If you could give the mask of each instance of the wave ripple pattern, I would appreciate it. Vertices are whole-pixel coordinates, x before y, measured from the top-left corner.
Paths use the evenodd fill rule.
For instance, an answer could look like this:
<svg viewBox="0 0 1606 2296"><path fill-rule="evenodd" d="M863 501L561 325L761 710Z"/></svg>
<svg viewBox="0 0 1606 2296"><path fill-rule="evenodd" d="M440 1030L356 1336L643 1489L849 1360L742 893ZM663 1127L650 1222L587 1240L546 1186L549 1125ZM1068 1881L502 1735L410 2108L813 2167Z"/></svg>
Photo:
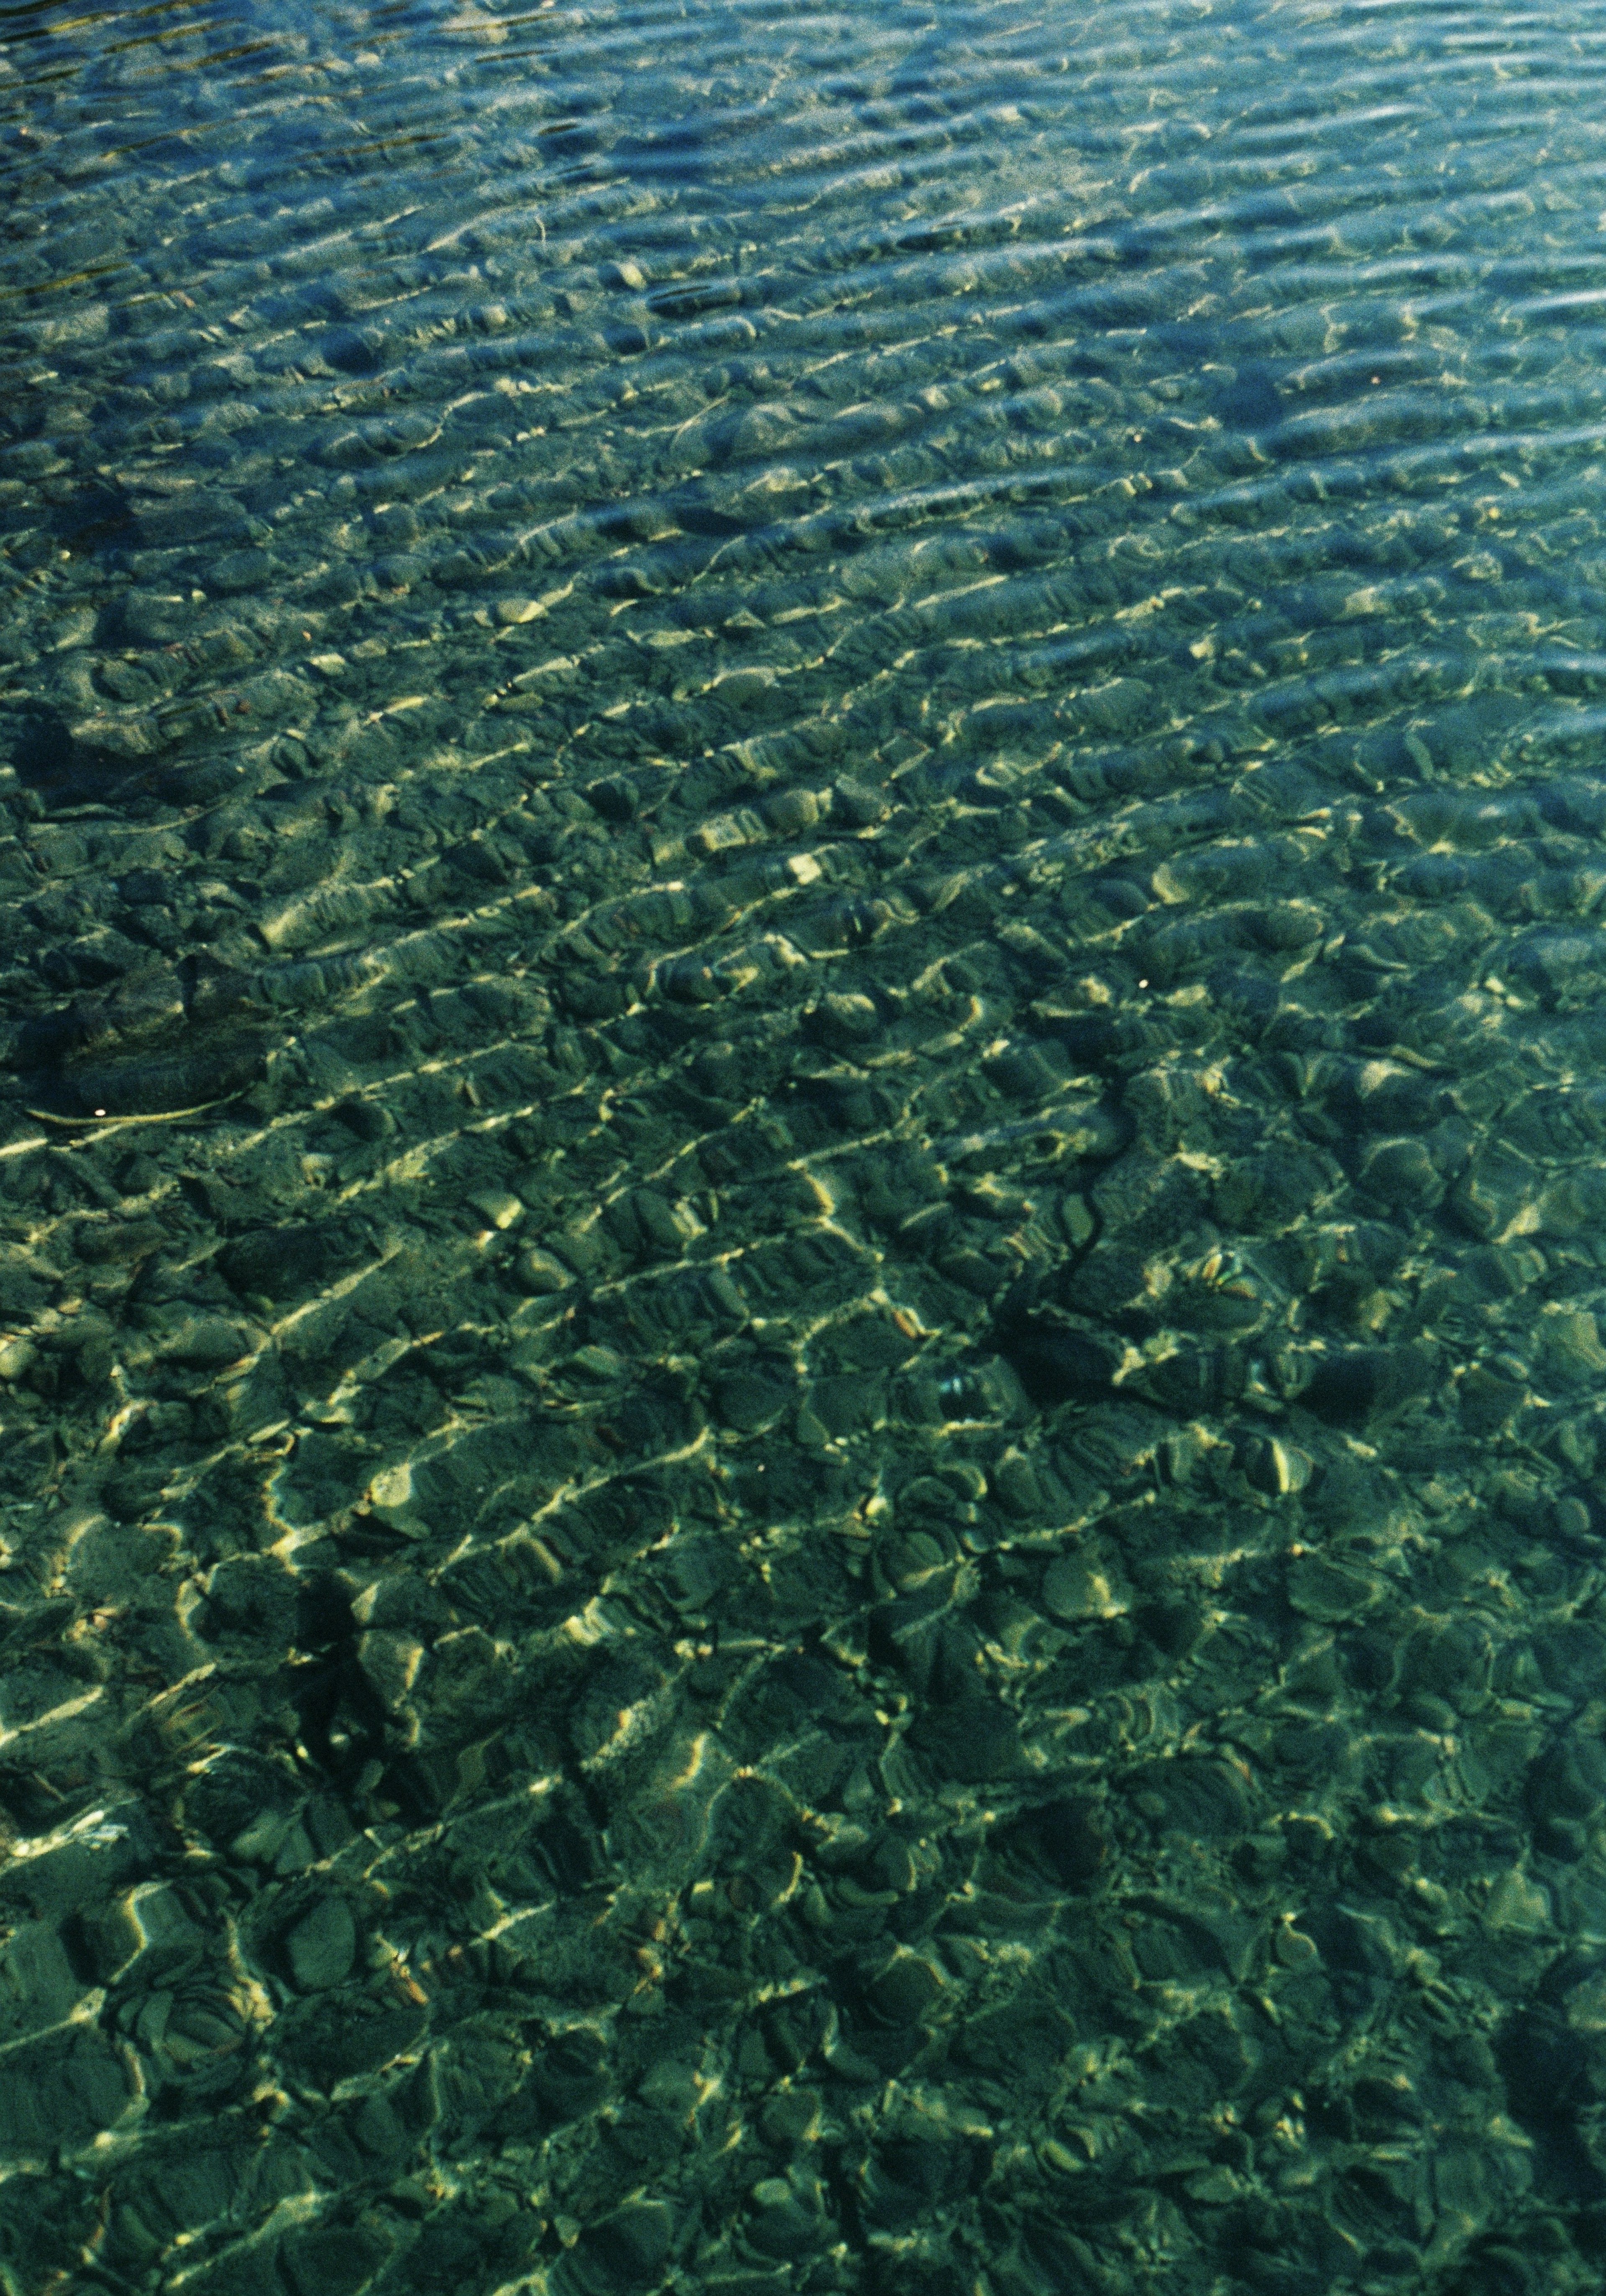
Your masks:
<svg viewBox="0 0 1606 2296"><path fill-rule="evenodd" d="M0 2284L7 2296L1592 2296L1606 2254L1606 10L1295 0L815 4L13 0L0 31Z"/></svg>

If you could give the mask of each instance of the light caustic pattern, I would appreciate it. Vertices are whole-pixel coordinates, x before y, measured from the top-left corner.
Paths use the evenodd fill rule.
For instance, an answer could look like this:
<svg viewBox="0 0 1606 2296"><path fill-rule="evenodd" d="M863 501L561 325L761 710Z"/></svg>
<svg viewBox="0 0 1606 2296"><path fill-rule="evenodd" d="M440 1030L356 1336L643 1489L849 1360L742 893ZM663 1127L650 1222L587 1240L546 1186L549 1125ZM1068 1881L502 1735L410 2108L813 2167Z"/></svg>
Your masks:
<svg viewBox="0 0 1606 2296"><path fill-rule="evenodd" d="M1606 564L1606 21L1590 0L1533 6L289 7L12 7L0 24L0 2277L9 2296L864 2292L864 2296L1586 2295L1606 2254L1606 1582L1602 1581Z"/></svg>

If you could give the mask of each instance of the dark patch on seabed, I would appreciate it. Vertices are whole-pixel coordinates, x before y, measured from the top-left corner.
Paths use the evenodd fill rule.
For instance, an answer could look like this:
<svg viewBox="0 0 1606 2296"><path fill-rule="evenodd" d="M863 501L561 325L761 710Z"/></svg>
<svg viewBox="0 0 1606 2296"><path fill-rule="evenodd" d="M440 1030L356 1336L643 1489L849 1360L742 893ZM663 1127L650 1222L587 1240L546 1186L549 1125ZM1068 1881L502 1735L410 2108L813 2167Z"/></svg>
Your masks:
<svg viewBox="0 0 1606 2296"><path fill-rule="evenodd" d="M1606 473L1602 5L75 5L21 1L0 24L0 2290L169 2296L1595 2296L1606 2274Z"/></svg>

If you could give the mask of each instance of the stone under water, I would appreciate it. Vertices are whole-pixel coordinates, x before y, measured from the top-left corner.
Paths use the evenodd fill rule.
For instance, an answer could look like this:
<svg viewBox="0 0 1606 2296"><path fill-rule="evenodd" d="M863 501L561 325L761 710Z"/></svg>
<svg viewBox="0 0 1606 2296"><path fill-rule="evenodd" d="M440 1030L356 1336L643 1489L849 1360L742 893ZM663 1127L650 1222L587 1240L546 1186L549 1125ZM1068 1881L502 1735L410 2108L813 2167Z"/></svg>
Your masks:
<svg viewBox="0 0 1606 2296"><path fill-rule="evenodd" d="M13 9L0 53L0 2277L9 2296L614 2296L1594 2295L1606 2267L1606 812L1599 11L1297 5L780 9L218 0L206 11Z"/></svg>

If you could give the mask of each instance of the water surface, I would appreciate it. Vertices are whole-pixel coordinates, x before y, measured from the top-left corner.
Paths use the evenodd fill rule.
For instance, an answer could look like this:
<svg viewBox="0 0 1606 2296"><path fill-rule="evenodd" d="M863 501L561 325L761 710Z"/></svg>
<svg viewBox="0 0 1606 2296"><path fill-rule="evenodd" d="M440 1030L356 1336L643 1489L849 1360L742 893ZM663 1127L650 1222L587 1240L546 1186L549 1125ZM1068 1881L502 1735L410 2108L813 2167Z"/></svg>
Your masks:
<svg viewBox="0 0 1606 2296"><path fill-rule="evenodd" d="M0 21L0 1593L1 2272L7 2288L264 2296L862 2291L868 2296L1584 2295L1606 2256L1605 927L1605 18L1599 5L1203 5L325 7L12 5Z"/></svg>

